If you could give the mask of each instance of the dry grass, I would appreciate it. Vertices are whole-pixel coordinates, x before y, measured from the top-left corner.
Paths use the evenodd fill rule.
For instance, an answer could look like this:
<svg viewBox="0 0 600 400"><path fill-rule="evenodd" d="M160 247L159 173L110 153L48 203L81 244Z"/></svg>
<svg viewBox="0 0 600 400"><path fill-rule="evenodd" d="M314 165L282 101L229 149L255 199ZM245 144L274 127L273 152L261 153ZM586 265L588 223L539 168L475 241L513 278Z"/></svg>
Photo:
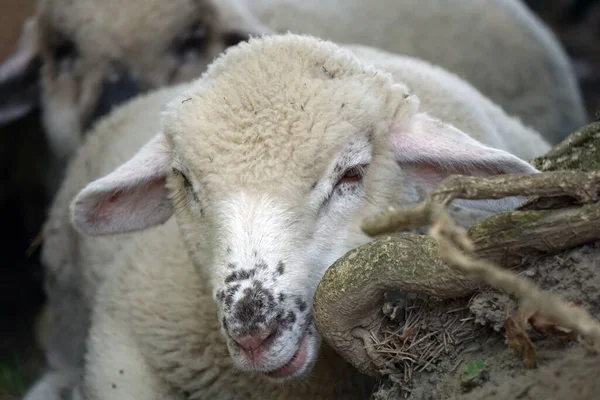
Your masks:
<svg viewBox="0 0 600 400"><path fill-rule="evenodd" d="M408 385L414 373L435 369L439 360L457 352L465 344L476 338L479 331L482 327L474 323L474 318L468 310L468 299L460 299L442 302L431 298L421 296L408 301L405 311L405 317L403 321L395 325L383 324L387 327L377 331L377 335L369 332L369 340L365 343L372 343L371 351L384 363L385 368L380 372L385 375L393 376L404 392L403 396L408 396L409 392Z"/></svg>

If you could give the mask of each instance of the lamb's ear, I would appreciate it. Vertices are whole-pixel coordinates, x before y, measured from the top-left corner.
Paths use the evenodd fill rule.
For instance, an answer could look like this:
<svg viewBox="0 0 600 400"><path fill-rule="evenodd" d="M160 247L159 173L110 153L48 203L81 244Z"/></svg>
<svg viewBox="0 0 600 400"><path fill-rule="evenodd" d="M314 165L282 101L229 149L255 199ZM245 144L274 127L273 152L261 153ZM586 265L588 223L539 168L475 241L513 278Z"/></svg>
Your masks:
<svg viewBox="0 0 600 400"><path fill-rule="evenodd" d="M477 141L455 127L435 119L424 113L417 113L406 128L394 129L391 134L391 145L397 161L403 169L407 187L415 192L417 187L421 187L426 192L433 190L448 176L454 174L484 176L512 173L538 173L539 171L525 161L505 151L489 147ZM476 201L459 201L457 205L468 208L496 212L515 208L523 198L513 197L498 200Z"/></svg>
<svg viewBox="0 0 600 400"><path fill-rule="evenodd" d="M107 235L141 230L167 221L171 216L173 211L166 186L166 178L169 165L169 155L162 134L155 137L145 145L128 161L109 174L87 185L74 199L71 204L71 219L75 228L84 234L95 236Z"/></svg>
<svg viewBox="0 0 600 400"><path fill-rule="evenodd" d="M0 65L0 126L22 117L32 111L39 101L39 71L41 64L38 50L36 18L32 17L25 21L16 51Z"/></svg>

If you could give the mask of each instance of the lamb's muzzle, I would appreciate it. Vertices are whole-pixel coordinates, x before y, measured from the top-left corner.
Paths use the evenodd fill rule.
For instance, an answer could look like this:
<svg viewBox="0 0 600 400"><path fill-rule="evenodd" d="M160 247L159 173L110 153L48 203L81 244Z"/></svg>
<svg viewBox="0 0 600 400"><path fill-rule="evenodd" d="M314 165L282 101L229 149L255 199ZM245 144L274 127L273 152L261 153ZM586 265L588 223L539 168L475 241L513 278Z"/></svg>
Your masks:
<svg viewBox="0 0 600 400"><path fill-rule="evenodd" d="M229 317L225 316L222 320L222 327L228 337L228 343L230 351L235 357L240 368L251 371L259 371L274 379L281 379L290 378L300 375L312 365L315 352L308 349L318 347L318 340L313 340L316 331L311 319L299 339L290 341L285 331L289 331L296 319L296 312L309 311L305 301L296 301L300 308L296 311L289 309L286 313L280 303L275 313L269 313L269 306L275 306L275 300L268 290L265 290L260 282L255 281L252 287L244 290L245 294L232 306L227 304L232 302L232 298L240 288L240 284L236 284L225 290L220 291L218 297L224 304L224 310L232 311ZM265 315L272 315L268 321ZM279 296L279 300L283 300L285 296ZM288 342L287 347L280 342Z"/></svg>

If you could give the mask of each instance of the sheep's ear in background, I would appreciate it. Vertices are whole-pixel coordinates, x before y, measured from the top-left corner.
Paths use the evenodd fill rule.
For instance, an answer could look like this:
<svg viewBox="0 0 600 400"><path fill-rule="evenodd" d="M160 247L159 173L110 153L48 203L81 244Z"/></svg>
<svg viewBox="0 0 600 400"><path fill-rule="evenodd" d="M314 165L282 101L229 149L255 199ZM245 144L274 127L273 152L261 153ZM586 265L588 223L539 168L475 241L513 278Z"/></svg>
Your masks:
<svg viewBox="0 0 600 400"><path fill-rule="evenodd" d="M0 65L0 126L27 115L39 104L39 70L41 65L38 50L36 18L32 17L25 21L16 51Z"/></svg>
<svg viewBox="0 0 600 400"><path fill-rule="evenodd" d="M109 174L88 184L74 199L71 204L71 218L75 228L84 234L95 236L109 235L140 230L166 222L171 216L173 211L166 186L167 171L169 166L169 154L166 147L163 135L159 134L147 143L128 161Z"/></svg>
<svg viewBox="0 0 600 400"><path fill-rule="evenodd" d="M480 176L488 176L511 173L538 173L539 171L525 161L505 151L489 147L477 141L455 127L433 118L425 113L419 113L414 116L407 128L400 129L393 129L390 136L390 143L396 159L402 169L407 189L415 193L419 187L426 192L433 190L439 185L444 178L454 174ZM523 199L519 197L511 197L498 200L470 201L456 201L456 205L468 209L485 211L494 213L515 208Z"/></svg>

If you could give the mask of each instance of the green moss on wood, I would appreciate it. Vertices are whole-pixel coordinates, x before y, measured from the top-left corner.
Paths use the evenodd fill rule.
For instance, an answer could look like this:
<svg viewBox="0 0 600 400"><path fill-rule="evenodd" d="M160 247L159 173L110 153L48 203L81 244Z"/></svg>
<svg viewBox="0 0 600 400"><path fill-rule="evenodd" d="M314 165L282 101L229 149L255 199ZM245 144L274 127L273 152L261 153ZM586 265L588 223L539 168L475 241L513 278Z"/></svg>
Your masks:
<svg viewBox="0 0 600 400"><path fill-rule="evenodd" d="M510 211L500 213L474 224L469 230L469 236L478 248L485 247L499 241L502 242L513 241L520 237L530 227L546 217L550 211Z"/></svg>
<svg viewBox="0 0 600 400"><path fill-rule="evenodd" d="M590 171L600 170L600 122L594 122L585 126L571 135L545 155L534 159L531 164L542 171L575 170L587 172Z"/></svg>

